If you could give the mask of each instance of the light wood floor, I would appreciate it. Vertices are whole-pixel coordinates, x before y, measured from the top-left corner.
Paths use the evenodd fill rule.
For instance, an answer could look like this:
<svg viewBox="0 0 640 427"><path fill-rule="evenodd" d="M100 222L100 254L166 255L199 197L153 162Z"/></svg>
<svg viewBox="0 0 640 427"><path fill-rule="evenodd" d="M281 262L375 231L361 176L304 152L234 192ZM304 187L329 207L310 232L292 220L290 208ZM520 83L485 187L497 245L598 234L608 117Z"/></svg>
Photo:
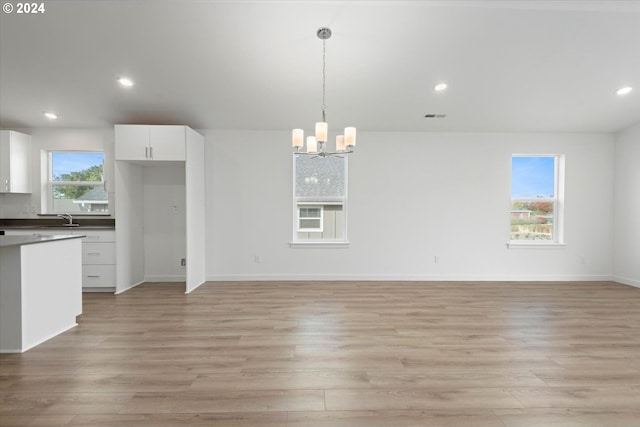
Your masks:
<svg viewBox="0 0 640 427"><path fill-rule="evenodd" d="M84 294L84 311L79 326L23 354L0 356L0 425L160 426L188 425L281 427L324 426L366 427L441 426L496 427L640 426L640 289L609 282L533 283L369 282L240 283L207 283L190 295L183 294L184 284L145 284L118 296L106 294Z"/></svg>

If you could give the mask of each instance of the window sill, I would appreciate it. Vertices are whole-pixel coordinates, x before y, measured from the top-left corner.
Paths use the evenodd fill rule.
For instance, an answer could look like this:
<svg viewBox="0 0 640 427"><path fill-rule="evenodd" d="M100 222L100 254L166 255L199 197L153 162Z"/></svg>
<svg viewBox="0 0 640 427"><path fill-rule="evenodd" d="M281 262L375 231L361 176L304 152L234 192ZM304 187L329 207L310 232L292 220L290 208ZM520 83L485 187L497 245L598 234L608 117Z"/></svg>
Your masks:
<svg viewBox="0 0 640 427"><path fill-rule="evenodd" d="M565 243L547 242L542 243L522 242L509 242L506 244L508 249L563 249L567 246Z"/></svg>
<svg viewBox="0 0 640 427"><path fill-rule="evenodd" d="M322 249L329 248L348 248L350 244L348 241L329 241L325 242L319 241L312 241L306 242L296 241L289 244L291 248L324 248Z"/></svg>

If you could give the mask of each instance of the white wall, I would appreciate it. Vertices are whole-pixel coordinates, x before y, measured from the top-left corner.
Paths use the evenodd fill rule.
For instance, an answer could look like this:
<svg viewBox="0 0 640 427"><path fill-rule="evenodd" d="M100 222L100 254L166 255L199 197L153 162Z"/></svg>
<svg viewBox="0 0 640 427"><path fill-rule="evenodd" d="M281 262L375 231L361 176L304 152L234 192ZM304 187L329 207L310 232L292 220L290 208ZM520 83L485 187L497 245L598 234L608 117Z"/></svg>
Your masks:
<svg viewBox="0 0 640 427"><path fill-rule="evenodd" d="M144 272L145 281L185 281L186 275L186 268L180 265L181 258L186 258L186 217L185 166L181 165L174 165L148 166L143 168L144 220Z"/></svg>
<svg viewBox="0 0 640 427"><path fill-rule="evenodd" d="M0 217L7 218L20 218L31 217L44 212L45 207L41 206L41 196L43 192L43 183L47 180L46 171L42 171L41 155L42 151L59 150L105 150L105 177L109 194L111 212L115 211L112 204L114 191L113 182L113 129L56 129L43 128L43 129L17 130L32 136L31 169L32 194L0 194Z"/></svg>
<svg viewBox="0 0 640 427"><path fill-rule="evenodd" d="M616 280L633 286L640 287L640 123L639 123L616 135L615 146L615 191L614 214L614 247L613 266L614 276Z"/></svg>
<svg viewBox="0 0 640 427"><path fill-rule="evenodd" d="M349 161L348 248L291 248L292 193L292 168L289 132L208 131L206 135L207 165L207 274L209 280L327 279L438 280L607 280L612 275L613 187L614 143L611 135L563 134L367 133L359 132L357 152ZM507 249L509 226L510 157L512 153L566 154L566 194L565 247L560 249Z"/></svg>
<svg viewBox="0 0 640 427"><path fill-rule="evenodd" d="M208 280L267 279L531 280L616 279L632 285L640 282L638 259L640 199L638 169L638 126L616 135L570 134L499 134L401 133L360 132L357 150L349 162L348 248L314 249L291 248L292 216L292 167L289 132L247 131L205 131L206 167L207 276ZM566 153L566 248L549 250L507 249L508 228L510 154L515 153ZM107 179L113 183L113 129L36 130L26 132L33 136L34 183L40 182L40 149L106 149ZM28 216L23 206L39 206L40 190L36 184L33 195L0 195L0 215L5 218ZM175 258L184 248L176 246L167 257L171 272L148 267L147 276L177 275ZM147 218L146 228L159 217Z"/></svg>

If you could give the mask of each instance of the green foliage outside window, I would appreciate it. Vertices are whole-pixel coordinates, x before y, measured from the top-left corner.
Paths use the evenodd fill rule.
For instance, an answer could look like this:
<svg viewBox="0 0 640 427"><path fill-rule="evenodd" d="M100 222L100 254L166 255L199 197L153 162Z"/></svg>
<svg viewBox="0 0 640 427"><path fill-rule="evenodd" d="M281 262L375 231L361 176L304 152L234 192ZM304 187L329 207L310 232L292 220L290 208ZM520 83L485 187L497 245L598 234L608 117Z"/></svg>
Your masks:
<svg viewBox="0 0 640 427"><path fill-rule="evenodd" d="M61 174L53 177L54 183L55 181L70 182L102 182L103 169L102 165L95 165L83 170ZM94 188L94 186L85 186L55 185L53 191L53 197L56 199L77 199L87 192Z"/></svg>

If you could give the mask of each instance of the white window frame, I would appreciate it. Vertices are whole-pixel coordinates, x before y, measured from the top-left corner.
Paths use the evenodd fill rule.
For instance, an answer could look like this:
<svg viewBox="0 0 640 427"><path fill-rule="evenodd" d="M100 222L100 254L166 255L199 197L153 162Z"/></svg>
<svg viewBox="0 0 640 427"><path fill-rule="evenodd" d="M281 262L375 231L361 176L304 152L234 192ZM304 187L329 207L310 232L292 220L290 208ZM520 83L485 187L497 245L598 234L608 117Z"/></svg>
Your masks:
<svg viewBox="0 0 640 427"><path fill-rule="evenodd" d="M529 198L509 198L509 206L512 207L514 201L549 202L553 202L553 214L552 227L553 240L511 240L511 215L509 215L509 241L507 245L510 248L533 248L556 247L565 247L564 232L564 201L565 181L564 177L565 173L565 154L513 153L510 158L511 163L514 157L554 157L554 198L545 197ZM510 184L511 182L511 170L510 172Z"/></svg>
<svg viewBox="0 0 640 427"><path fill-rule="evenodd" d="M104 163L103 166L103 172L101 177L101 181L53 181L53 153L102 153L104 156L104 150L49 150L46 152L47 156L47 172L46 199L47 213L52 214L61 214L69 212L55 211L54 206L53 189L55 185L70 186L86 186L97 187L102 186L106 190L106 185L104 177ZM107 200L107 211L103 212L82 212L81 215L104 215L109 214L109 205Z"/></svg>
<svg viewBox="0 0 640 427"><path fill-rule="evenodd" d="M296 154L292 155L292 195L293 201L292 205L293 209L293 222L292 240L290 243L290 248L343 248L349 246L348 233L348 211L347 207L348 185L348 155L344 156L344 197L317 198L301 197L296 196ZM298 205L309 205L318 205L322 206L331 205L338 205L342 206L344 221L343 239L298 239L299 212Z"/></svg>

